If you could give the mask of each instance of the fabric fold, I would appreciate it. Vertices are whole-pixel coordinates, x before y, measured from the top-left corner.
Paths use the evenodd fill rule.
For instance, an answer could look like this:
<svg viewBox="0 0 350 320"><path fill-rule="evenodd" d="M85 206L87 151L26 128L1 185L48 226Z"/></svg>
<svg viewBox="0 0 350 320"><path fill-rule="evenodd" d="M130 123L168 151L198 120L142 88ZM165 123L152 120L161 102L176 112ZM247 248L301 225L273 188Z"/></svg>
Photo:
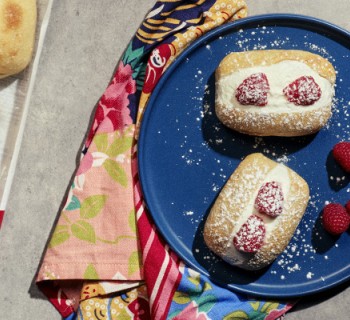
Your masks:
<svg viewBox="0 0 350 320"><path fill-rule="evenodd" d="M112 80L97 105L92 125L85 143L81 159L63 209L59 217L38 273L37 284L64 318L75 319L232 319L236 316L242 319L276 319L285 313L293 305L272 301L260 301L239 296L235 293L217 286L208 279L185 265L160 236L144 203L138 175L137 158L137 142L142 116L152 91L171 62L190 44L209 31L225 23L247 16L246 2L239 0L218 0L164 1L157 2L149 12L122 56Z"/></svg>

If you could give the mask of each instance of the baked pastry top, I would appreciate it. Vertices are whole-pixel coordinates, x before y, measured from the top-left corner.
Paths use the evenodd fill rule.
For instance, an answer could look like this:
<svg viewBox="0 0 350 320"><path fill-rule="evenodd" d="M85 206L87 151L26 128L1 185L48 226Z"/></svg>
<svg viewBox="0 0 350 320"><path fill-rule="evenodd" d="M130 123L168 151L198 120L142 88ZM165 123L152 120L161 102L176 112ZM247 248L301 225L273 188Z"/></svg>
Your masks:
<svg viewBox="0 0 350 320"><path fill-rule="evenodd" d="M209 249L230 264L249 270L255 270L263 268L273 262L276 257L284 250L290 241L305 211L309 198L309 191L308 184L295 172L286 166L278 163L257 152L246 157L233 173L218 196L206 220L204 230L204 239Z"/></svg>
<svg viewBox="0 0 350 320"><path fill-rule="evenodd" d="M226 56L221 62L216 71L216 97L215 108L218 118L227 126L242 133L260 136L299 136L317 132L326 124L332 113L332 103L336 73L332 64L327 60L319 55L300 50L258 50L256 51L235 52Z"/></svg>

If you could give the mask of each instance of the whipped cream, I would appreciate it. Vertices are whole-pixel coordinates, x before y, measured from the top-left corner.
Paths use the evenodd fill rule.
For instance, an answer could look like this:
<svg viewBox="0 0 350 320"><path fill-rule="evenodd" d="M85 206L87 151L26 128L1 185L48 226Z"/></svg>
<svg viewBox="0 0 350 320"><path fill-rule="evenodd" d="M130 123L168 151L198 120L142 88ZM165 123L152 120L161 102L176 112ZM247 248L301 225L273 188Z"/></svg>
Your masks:
<svg viewBox="0 0 350 320"><path fill-rule="evenodd" d="M284 198L284 206L290 190L290 179L287 167L282 164L279 164L269 172L266 176L261 185L258 186L254 192L252 197L249 203L246 207L242 212L239 219L236 224L228 241L228 245L224 254L224 259L228 262L233 263L237 265L242 264L246 260L246 256L236 249L233 243L233 239L235 235L239 230L242 226L252 214L256 215L263 219L265 226L266 232L265 239L267 239L276 226L279 220L279 216L274 218L264 214L260 214L255 207L255 199L262 184L263 186L266 182L275 181L280 183L282 190ZM283 210L281 214L283 216Z"/></svg>
<svg viewBox="0 0 350 320"><path fill-rule="evenodd" d="M216 85L216 100L218 104L224 105L228 108L236 108L249 111L260 111L272 113L290 112L299 112L315 110L330 106L332 102L332 98L334 94L334 89L332 83L327 79L322 77L305 63L298 61L286 60L272 65L246 68L241 69L220 79ZM248 77L255 73L265 73L269 82L270 90L268 94L268 104L263 107L248 105L241 105L237 100L235 96L236 88ZM321 89L321 95L320 99L310 106L298 106L288 101L283 93L283 89L298 78L304 76L312 76Z"/></svg>

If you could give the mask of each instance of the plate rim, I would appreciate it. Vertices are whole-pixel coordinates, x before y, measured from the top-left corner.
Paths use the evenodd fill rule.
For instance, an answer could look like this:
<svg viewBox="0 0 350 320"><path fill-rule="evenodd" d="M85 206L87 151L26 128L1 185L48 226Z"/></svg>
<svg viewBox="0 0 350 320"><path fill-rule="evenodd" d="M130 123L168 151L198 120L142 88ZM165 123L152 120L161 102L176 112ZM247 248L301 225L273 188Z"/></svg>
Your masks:
<svg viewBox="0 0 350 320"><path fill-rule="evenodd" d="M153 215L152 211L153 205L150 201L149 193L145 187L147 184L145 174L146 170L144 165L146 161L142 161L145 145L144 141L146 136L145 132L147 127L147 123L151 116L155 101L165 83L177 66L184 58L198 47L221 34L233 29L243 28L253 24L260 24L276 22L276 26L280 26L278 23L284 22L286 26L298 25L300 29L302 22L326 29L343 37L350 41L350 32L343 28L323 19L305 15L284 13L278 13L276 14L262 14L244 18L220 26L215 29L210 31L191 44L179 54L164 73L151 94L141 120L138 142L137 143L137 161L140 186L144 202L157 228L157 230L168 245L188 267L192 268L207 277L212 281L220 286L232 291L259 297L267 297L284 299L302 297L316 294L333 288L345 283L350 279L350 273L330 283L321 283L321 279L305 282L309 284L322 284L318 286L312 285L310 289L304 290L300 293L290 293L286 288L290 287L303 288L304 286L286 286L283 291L269 290L261 291L255 290L262 287L267 288L267 285L257 285L253 282L248 283L248 288L246 285L234 284L227 284L216 281L203 267L199 267L185 257L174 245L172 240L169 241L168 237L162 229L160 219L157 215ZM349 265L341 270L346 270L350 269L350 262ZM306 25L305 29L310 29Z"/></svg>

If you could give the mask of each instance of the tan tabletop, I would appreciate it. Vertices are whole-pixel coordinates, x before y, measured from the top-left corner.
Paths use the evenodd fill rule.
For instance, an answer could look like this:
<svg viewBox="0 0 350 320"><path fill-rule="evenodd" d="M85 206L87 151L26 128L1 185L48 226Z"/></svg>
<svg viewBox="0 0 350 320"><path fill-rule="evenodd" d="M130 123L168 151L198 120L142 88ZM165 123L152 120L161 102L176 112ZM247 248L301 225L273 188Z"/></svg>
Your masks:
<svg viewBox="0 0 350 320"><path fill-rule="evenodd" d="M33 284L35 274L52 227L59 211L61 203L76 165L84 135L87 130L92 110L106 87L117 63L127 45L147 11L153 6L155 0L102 0L98 1L86 0L57 0L54 4L31 101L21 149L0 238L0 301L1 319L11 320L22 319L34 319L49 320L60 319L59 315ZM311 1L291 0L247 0L250 16L266 13L295 13L314 16L332 22L350 31L350 2L346 0L315 0ZM323 294L302 299L294 309L286 315L286 320L313 319L323 320L334 319L348 319L350 312L350 290L346 284Z"/></svg>

